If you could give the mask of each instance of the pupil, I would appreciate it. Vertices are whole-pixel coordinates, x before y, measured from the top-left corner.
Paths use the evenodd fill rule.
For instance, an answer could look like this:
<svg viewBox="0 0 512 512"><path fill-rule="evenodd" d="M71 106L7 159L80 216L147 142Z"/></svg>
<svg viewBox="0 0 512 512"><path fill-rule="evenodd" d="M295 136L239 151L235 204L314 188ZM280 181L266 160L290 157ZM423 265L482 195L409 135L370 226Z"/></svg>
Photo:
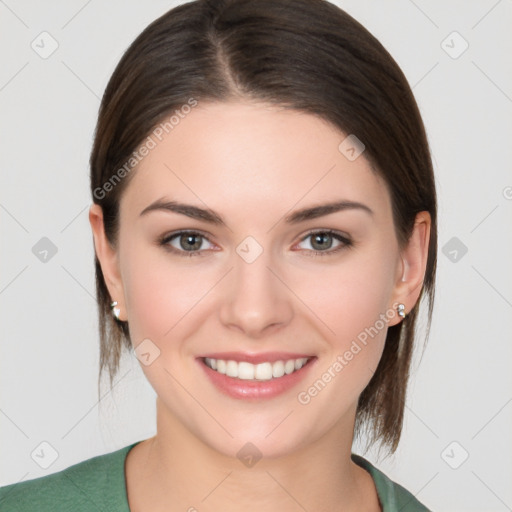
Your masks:
<svg viewBox="0 0 512 512"><path fill-rule="evenodd" d="M312 244L315 249L322 249L329 248L332 244L328 242L332 242L331 237L328 233L320 233L314 235ZM317 247L314 246L316 245Z"/></svg>
<svg viewBox="0 0 512 512"><path fill-rule="evenodd" d="M183 249L188 250L199 249L201 245L201 242L198 235L190 234L186 234L181 236L181 238L180 243Z"/></svg>

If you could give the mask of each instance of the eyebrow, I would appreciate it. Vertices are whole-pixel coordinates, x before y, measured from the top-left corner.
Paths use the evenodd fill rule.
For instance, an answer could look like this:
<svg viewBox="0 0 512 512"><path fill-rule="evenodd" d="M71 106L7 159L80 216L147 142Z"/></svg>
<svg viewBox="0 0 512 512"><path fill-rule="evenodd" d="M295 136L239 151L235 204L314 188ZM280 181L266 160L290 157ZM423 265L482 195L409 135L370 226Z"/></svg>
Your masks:
<svg viewBox="0 0 512 512"><path fill-rule="evenodd" d="M168 211L184 215L194 219L217 225L227 226L222 217L212 210L207 208L205 209L188 204L160 199L154 202L145 208L140 214L141 217L152 211ZM306 208L294 212L284 217L285 221L290 224L296 224L341 211L350 210L360 210L373 216L374 212L368 206L363 203L343 200Z"/></svg>
<svg viewBox="0 0 512 512"><path fill-rule="evenodd" d="M285 217L285 221L291 224L294 224L308 220L315 219L327 215L341 211L357 209L367 213L373 216L373 211L366 205L360 202L348 201L342 200L344 201L339 201L320 205L299 210Z"/></svg>

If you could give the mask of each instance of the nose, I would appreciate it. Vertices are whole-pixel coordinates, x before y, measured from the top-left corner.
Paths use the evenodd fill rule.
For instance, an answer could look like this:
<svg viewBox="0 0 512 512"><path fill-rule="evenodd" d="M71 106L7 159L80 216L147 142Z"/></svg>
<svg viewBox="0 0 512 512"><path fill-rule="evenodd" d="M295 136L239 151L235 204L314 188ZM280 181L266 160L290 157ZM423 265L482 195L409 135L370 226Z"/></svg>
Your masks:
<svg viewBox="0 0 512 512"><path fill-rule="evenodd" d="M278 330L289 324L293 316L292 293L283 282L265 250L256 260L249 263L237 254L234 255L234 267L225 283L222 293L220 312L220 320L228 328L238 330L248 337L257 339L267 335L273 331Z"/></svg>

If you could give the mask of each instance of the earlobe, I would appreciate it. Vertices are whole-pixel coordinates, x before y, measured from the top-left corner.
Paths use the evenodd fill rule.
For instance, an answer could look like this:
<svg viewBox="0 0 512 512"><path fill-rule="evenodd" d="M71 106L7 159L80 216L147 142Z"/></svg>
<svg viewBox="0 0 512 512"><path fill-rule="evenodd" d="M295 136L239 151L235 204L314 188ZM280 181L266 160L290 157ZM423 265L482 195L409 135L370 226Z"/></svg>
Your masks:
<svg viewBox="0 0 512 512"><path fill-rule="evenodd" d="M125 321L124 314L126 310L124 306L124 291L118 264L117 250L112 246L106 236L104 229L103 211L99 205L93 204L89 211L89 220L93 234L95 251L97 257L101 267L104 279L110 295L112 302L116 302L115 309L119 311L115 318Z"/></svg>
<svg viewBox="0 0 512 512"><path fill-rule="evenodd" d="M407 244L401 252L402 268L402 274L396 284L395 291L393 299L395 304L399 303L404 305L405 313L411 311L419 298L421 292L425 274L428 256L431 222L430 213L423 211L417 214L412 232Z"/></svg>

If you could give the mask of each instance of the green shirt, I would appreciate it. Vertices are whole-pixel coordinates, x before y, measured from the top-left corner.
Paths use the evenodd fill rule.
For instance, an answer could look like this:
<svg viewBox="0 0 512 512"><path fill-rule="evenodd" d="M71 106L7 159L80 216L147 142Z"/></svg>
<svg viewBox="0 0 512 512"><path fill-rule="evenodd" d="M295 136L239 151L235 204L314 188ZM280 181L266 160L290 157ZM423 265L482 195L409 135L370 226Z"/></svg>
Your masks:
<svg viewBox="0 0 512 512"><path fill-rule="evenodd" d="M85 512L130 512L128 503L124 467L126 456L130 449L139 443L137 442L113 452L88 459L55 473L34 479L0 487L0 511L5 512L58 512L62 511ZM351 459L370 473L374 481L383 512L428 512L427 508L405 489L391 480L364 458L354 454Z"/></svg>

